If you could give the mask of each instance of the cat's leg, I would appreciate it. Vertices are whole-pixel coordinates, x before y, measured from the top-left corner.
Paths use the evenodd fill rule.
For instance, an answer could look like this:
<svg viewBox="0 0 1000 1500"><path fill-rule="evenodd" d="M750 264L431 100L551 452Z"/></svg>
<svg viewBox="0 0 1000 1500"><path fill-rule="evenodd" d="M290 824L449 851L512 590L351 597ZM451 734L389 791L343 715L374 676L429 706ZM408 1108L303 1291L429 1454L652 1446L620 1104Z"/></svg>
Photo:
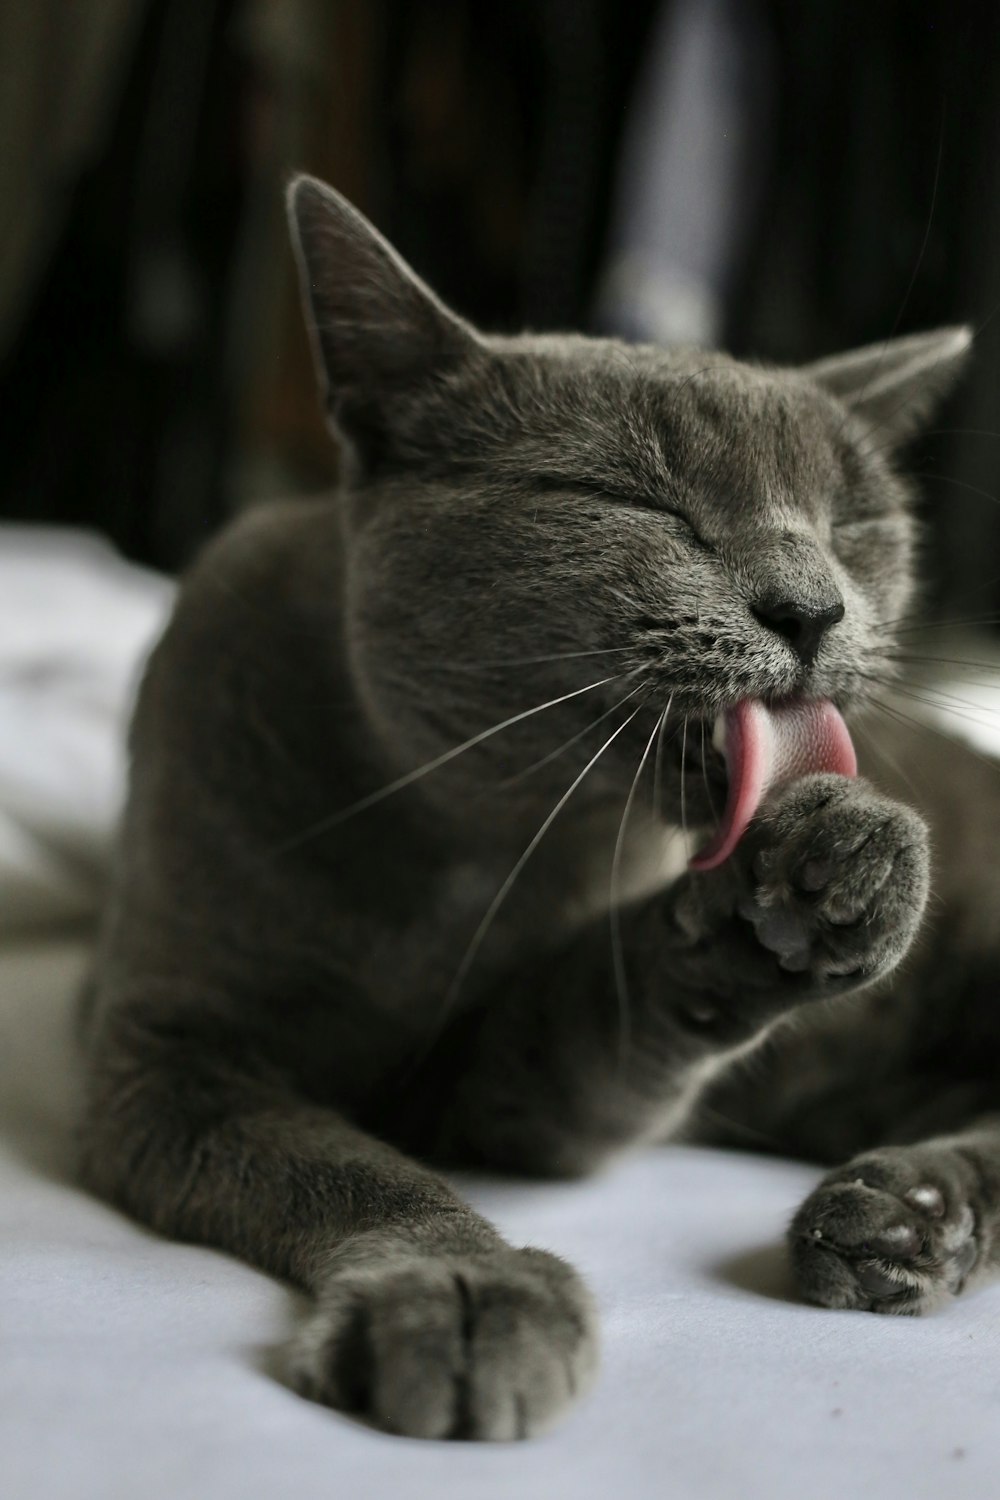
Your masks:
<svg viewBox="0 0 1000 1500"><path fill-rule="evenodd" d="M608 921L597 922L568 947L520 973L479 1014L463 1018L439 1048L440 1085L428 1090L426 1076L418 1080L418 1093L433 1100L433 1115L417 1138L427 1149L553 1173L584 1171L632 1140L676 1132L720 1062L762 1036L769 1026L803 1003L841 995L888 974L908 949L922 916L928 885L927 834L920 817L861 781L817 774L796 782L773 797L733 857L721 869L686 875L666 892L620 913L618 963Z"/></svg>
<svg viewBox="0 0 1000 1500"><path fill-rule="evenodd" d="M789 1230L790 1246L796 1277L805 1297L824 1306L904 1314L923 1313L1000 1269L1000 1117L955 1134L913 1145L886 1147L867 1152L829 1174L799 1210Z"/></svg>
<svg viewBox="0 0 1000 1500"><path fill-rule="evenodd" d="M322 1402L362 1415L384 1429L413 1436L506 1439L530 1435L551 1422L587 1384L595 1365L595 1321L589 1294L572 1268L546 1251L512 1248L439 1177L327 1110L299 1099L235 1028L192 1021L189 995L182 1013L161 1002L153 1011L119 1003L105 1019L91 1049L89 1099L83 1134L83 1169L87 1182L104 1196L165 1234L217 1246L310 1290L316 1307L290 1350L289 1373L298 1390Z"/></svg>

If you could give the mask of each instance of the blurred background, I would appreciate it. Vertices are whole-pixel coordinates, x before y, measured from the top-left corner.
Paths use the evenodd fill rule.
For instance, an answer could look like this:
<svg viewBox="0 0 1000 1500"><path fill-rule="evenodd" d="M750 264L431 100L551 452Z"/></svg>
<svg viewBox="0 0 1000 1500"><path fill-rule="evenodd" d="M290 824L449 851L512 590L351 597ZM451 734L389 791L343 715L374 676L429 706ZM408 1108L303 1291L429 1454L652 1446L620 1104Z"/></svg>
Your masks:
<svg viewBox="0 0 1000 1500"><path fill-rule="evenodd" d="M4 0L0 10L0 207L4 229L0 251L0 519L81 525L107 535L127 557L171 573L232 512L259 498L317 488L335 478L336 454L321 422L282 217L282 186L293 167L317 173L353 198L448 301L489 328L579 328L791 361L945 322L969 319L979 331L974 370L933 431L905 459L923 486L936 608L952 617L993 616L1000 608L1000 107L1000 7L974 0L503 0Z"/></svg>

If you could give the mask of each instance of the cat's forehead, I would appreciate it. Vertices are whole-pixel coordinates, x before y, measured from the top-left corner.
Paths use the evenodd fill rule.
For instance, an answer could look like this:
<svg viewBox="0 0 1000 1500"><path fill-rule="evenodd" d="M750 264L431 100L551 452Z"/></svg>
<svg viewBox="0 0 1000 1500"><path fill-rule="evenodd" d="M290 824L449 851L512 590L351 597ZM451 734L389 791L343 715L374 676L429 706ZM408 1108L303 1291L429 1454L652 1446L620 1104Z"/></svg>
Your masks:
<svg viewBox="0 0 1000 1500"><path fill-rule="evenodd" d="M812 382L792 372L754 367L710 351L673 352L576 338L532 340L518 374L525 379L524 434L533 449L547 444L546 460L568 479L584 477L640 487L684 482L707 500L726 504L731 496L797 503L822 489L840 471L852 444L843 411Z"/></svg>
<svg viewBox="0 0 1000 1500"><path fill-rule="evenodd" d="M826 395L793 373L768 371L722 361L714 367L701 366L690 374L665 374L657 384L653 404L666 455L673 466L681 466L705 497L725 501L727 497L744 495L776 502L807 503L840 474L850 444L843 417Z"/></svg>

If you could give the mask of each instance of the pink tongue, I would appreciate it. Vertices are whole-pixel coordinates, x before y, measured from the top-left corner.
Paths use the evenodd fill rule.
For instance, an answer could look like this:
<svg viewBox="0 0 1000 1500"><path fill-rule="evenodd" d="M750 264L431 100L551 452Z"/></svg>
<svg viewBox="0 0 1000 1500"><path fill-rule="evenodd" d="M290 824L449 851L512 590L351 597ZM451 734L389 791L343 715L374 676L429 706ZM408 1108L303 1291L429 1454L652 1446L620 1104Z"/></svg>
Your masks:
<svg viewBox="0 0 1000 1500"><path fill-rule="evenodd" d="M853 778L857 771L856 756L847 726L833 704L826 700L802 701L771 709L758 700L745 700L724 714L724 749L728 775L728 799L720 826L714 837L689 863L694 870L709 870L723 863L733 853L769 788L812 772L831 772Z"/></svg>

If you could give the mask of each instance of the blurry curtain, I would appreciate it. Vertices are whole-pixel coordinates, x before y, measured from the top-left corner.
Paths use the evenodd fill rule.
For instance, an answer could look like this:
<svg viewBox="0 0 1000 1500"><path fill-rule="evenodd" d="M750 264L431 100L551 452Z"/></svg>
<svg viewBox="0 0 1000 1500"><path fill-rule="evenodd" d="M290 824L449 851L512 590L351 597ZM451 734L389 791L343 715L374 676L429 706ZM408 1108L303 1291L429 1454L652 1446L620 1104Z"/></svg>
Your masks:
<svg viewBox="0 0 1000 1500"><path fill-rule="evenodd" d="M232 146L238 82L230 28L238 0L107 0L89 6L68 6L55 0L9 0L1 9L6 132L2 200L6 225L14 225L0 277L0 394L4 427L0 513L15 518L83 523L101 528L135 556L170 565L182 560L223 515L228 416L222 369L227 278L238 219L243 172Z"/></svg>
<svg viewBox="0 0 1000 1500"><path fill-rule="evenodd" d="M101 155L143 14L142 0L105 0L89 6L66 5L63 0L32 0L31 4L9 2L0 7L0 56L3 60L3 81L0 90L0 221L5 227L0 242L0 359L6 353L30 305L37 280L42 275L69 210L74 184Z"/></svg>
<svg viewBox="0 0 1000 1500"><path fill-rule="evenodd" d="M80 7L49 0L7 0L1 8L4 245L0 249L0 408L4 425L0 515L98 526L136 559L179 566L242 498L328 477L333 453L322 427L281 220L281 180L295 166L319 172L347 192L447 299L489 328L601 328L631 337L723 343L738 353L789 361L943 322L969 318L979 329L973 370L931 437L908 457L929 493L940 591L949 612L996 613L1000 604L1000 389L1000 31L1000 8L968 0L844 0L832 6L781 0L514 0L497 7L470 0L111 0Z"/></svg>

